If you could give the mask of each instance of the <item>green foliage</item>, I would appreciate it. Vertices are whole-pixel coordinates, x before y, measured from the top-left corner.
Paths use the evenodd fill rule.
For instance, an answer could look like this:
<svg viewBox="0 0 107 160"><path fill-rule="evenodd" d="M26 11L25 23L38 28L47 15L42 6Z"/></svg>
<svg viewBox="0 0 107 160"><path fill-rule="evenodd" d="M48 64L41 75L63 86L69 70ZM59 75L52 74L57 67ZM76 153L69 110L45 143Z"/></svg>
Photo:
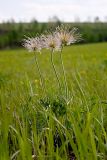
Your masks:
<svg viewBox="0 0 107 160"><path fill-rule="evenodd" d="M86 45L78 45L70 47L66 47L63 52L63 59L65 67L65 72L67 77L67 81L69 92L68 100L66 103L63 89L59 90L56 78L55 78L49 58L50 55L44 49L43 54L37 54L45 81L46 93L43 94L38 73L35 67L34 56L33 54L29 54L25 51L20 49L14 50L6 50L0 51L0 160L37 160L74 160L72 159L81 160L103 160L107 159L107 87L107 72L106 68L107 50L107 43L98 44ZM59 75L61 84L63 77L61 67L59 67L58 60L61 57L56 53L54 56L54 62Z"/></svg>
<svg viewBox="0 0 107 160"><path fill-rule="evenodd" d="M64 99L60 97L56 97L56 100L54 96L53 98L51 97L49 98L48 96L47 98L41 99L40 100L40 105L41 105L46 109L51 109L52 111L56 116L56 117L63 116L66 114L66 103Z"/></svg>
<svg viewBox="0 0 107 160"><path fill-rule="evenodd" d="M34 20L30 23L21 23L9 22L0 24L0 48L4 48L8 47L12 48L13 47L17 47L21 46L22 40L22 39L26 38L22 35L31 36L36 36L37 33L42 33L47 30L49 30L56 27L57 26L61 24L60 22L54 23L38 23L38 22ZM107 41L107 23L103 23L99 22L100 23L71 23L69 24L73 27L78 27L83 37L83 39L82 43L86 43L101 42Z"/></svg>

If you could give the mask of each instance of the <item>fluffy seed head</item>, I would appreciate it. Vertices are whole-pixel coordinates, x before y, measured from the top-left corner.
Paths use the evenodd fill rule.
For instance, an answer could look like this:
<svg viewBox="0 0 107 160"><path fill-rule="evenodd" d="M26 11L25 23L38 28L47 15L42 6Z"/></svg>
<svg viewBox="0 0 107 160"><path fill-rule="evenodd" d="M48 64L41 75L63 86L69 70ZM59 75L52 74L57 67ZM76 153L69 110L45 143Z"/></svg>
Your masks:
<svg viewBox="0 0 107 160"><path fill-rule="evenodd" d="M59 51L61 48L61 44L59 40L58 42L58 40L54 34L49 34L47 35L42 35L42 44L44 48L49 49L55 51Z"/></svg>
<svg viewBox="0 0 107 160"><path fill-rule="evenodd" d="M25 39L24 38L23 45L29 52L35 51L39 51L40 52L42 48L42 46L41 39L38 37L33 38L27 37L29 38Z"/></svg>
<svg viewBox="0 0 107 160"><path fill-rule="evenodd" d="M58 40L59 38L59 40L63 47L64 46L69 45L73 43L77 42L81 40L81 36L77 31L79 30L76 28L72 28L74 29L70 30L70 26L66 25L68 26L60 25L62 26L57 27L55 33L55 34L57 38Z"/></svg>
<svg viewBox="0 0 107 160"><path fill-rule="evenodd" d="M49 49L53 51L61 51L62 47L65 46L75 43L81 40L82 39L80 33L79 35L78 30L77 28L73 28L71 31L71 27L67 25L63 25L63 23L60 27L59 25L54 32L48 32L45 34L38 37L38 36L34 38L27 37L23 42L23 46L28 49L28 51L32 52L33 51L39 51L39 52L44 48Z"/></svg>

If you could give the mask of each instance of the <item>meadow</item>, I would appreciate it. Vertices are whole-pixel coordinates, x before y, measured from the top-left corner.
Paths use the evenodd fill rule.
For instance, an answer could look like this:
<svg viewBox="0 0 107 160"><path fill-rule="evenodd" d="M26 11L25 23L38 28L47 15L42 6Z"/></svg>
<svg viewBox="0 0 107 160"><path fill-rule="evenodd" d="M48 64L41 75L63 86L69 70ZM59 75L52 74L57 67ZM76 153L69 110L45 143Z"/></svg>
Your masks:
<svg viewBox="0 0 107 160"><path fill-rule="evenodd" d="M59 53L53 53L54 61L58 74L62 88L58 88L58 83L52 68L50 61L50 53L44 50L42 54L37 54L38 59L43 77L44 77L45 91L44 93L42 89L38 72L36 67L33 53L29 53L24 49L0 50L0 160L51 160L107 160L107 83L107 43L98 43L96 44L90 44L74 45L64 48L62 55L67 81L68 90L67 101L64 86L64 81L63 72L60 63L60 58Z"/></svg>

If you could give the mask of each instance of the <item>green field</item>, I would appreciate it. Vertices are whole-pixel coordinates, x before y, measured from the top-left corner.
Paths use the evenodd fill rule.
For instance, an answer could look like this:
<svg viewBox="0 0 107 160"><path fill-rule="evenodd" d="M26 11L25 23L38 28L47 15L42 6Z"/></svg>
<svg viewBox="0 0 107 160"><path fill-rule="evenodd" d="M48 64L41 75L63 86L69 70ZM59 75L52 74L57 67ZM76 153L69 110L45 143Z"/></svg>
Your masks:
<svg viewBox="0 0 107 160"><path fill-rule="evenodd" d="M0 53L0 160L30 160L34 159L41 160L75 160L73 159L82 160L107 160L107 83L107 43L96 43L98 44L76 45L64 48L62 55L66 75L68 90L66 99L64 79L59 53L54 53L54 62L62 88L58 88L58 83L50 61L50 53L44 50L42 54L37 54L37 56L43 78L43 82L45 86L45 93L41 86L39 74L35 62L34 55L23 49L9 50L1 50Z"/></svg>

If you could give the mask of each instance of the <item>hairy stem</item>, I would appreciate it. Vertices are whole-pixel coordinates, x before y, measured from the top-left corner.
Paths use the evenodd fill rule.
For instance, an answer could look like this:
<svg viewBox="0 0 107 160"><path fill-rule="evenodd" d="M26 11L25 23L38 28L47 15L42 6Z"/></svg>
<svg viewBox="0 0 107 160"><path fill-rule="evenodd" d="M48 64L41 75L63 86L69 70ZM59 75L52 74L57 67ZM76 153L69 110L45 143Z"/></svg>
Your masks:
<svg viewBox="0 0 107 160"><path fill-rule="evenodd" d="M46 93L44 81L44 79L42 75L40 67L38 61L36 53L34 52L35 61L39 75L40 79L40 83L44 94L45 93Z"/></svg>
<svg viewBox="0 0 107 160"><path fill-rule="evenodd" d="M61 64L64 78L65 90L66 100L68 97L68 88L67 81L66 77L65 70L62 57L62 50L61 48L60 56Z"/></svg>
<svg viewBox="0 0 107 160"><path fill-rule="evenodd" d="M53 49L51 52L51 61L54 72L58 83L58 87L60 88L61 87L60 82L57 71L56 70L53 60Z"/></svg>

